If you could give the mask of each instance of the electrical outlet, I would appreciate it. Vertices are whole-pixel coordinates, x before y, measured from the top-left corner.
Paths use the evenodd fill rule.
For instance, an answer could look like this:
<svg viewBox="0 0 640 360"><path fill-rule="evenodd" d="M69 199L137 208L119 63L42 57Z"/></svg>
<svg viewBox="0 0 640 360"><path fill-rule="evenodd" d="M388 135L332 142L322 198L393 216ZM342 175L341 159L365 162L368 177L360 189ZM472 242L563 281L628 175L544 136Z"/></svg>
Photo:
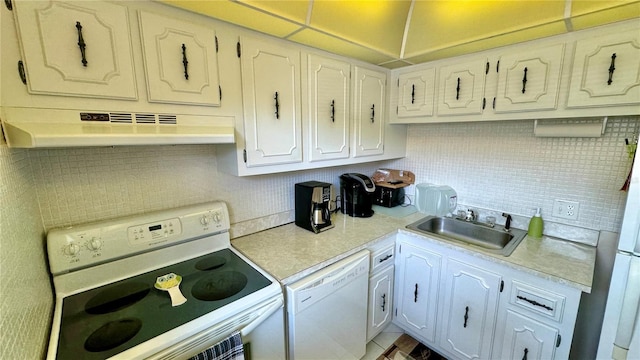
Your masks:
<svg viewBox="0 0 640 360"><path fill-rule="evenodd" d="M562 200L556 199L554 203L552 216L572 220L577 220L579 212L579 202L566 200Z"/></svg>

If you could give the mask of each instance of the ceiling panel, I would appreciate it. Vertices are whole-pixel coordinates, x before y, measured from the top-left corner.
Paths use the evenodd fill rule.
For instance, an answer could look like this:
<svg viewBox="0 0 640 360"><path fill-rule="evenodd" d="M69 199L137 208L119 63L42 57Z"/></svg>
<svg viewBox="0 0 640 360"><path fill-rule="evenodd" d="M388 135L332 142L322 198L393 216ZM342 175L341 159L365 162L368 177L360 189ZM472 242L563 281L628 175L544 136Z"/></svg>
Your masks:
<svg viewBox="0 0 640 360"><path fill-rule="evenodd" d="M338 54L391 68L465 54L633 18L640 18L640 0L344 0L157 0L162 2L267 34Z"/></svg>
<svg viewBox="0 0 640 360"><path fill-rule="evenodd" d="M361 0L339 1L321 1L315 0L313 4L310 26L319 30L342 37L348 40L394 56L398 55L400 51L405 25L411 2L407 0L388 0L366 1Z"/></svg>
<svg viewBox="0 0 640 360"><path fill-rule="evenodd" d="M162 0L162 2L194 12L218 19L257 31L279 37L284 37L299 29L300 25L262 11L243 5L239 3L225 0L210 1L190 0Z"/></svg>
<svg viewBox="0 0 640 360"><path fill-rule="evenodd" d="M368 62L378 64L393 61L395 57L377 52L363 46L317 31L310 29L305 29L287 38L299 43L328 51L337 54L357 59L368 59Z"/></svg>

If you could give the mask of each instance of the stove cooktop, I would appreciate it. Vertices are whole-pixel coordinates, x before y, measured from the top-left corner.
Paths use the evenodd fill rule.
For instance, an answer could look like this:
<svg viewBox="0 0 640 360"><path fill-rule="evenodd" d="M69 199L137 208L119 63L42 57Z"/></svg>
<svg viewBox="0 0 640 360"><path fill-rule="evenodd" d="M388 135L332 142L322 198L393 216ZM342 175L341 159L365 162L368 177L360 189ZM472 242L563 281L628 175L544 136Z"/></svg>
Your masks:
<svg viewBox="0 0 640 360"><path fill-rule="evenodd" d="M223 249L213 253L152 271L64 298L57 354L57 359L102 359L115 355L208 313L220 309L229 304L271 284L269 280L229 249ZM172 273L182 276L180 289L188 302L173 308L168 292L154 288L157 277Z"/></svg>

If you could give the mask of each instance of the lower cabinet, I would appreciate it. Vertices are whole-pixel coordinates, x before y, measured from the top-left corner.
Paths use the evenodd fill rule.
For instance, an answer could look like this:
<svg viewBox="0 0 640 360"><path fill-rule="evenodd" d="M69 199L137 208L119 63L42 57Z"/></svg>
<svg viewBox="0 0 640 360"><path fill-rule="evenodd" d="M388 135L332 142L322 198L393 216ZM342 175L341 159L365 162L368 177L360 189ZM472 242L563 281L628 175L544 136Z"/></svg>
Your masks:
<svg viewBox="0 0 640 360"><path fill-rule="evenodd" d="M409 334L449 359L567 359L569 355L581 294L580 290L527 273L453 248L440 245L438 241L400 231L396 241L395 309L393 322Z"/></svg>
<svg viewBox="0 0 640 360"><path fill-rule="evenodd" d="M442 314L440 346L462 359L477 359L489 358L493 337L493 333L502 276L449 257L444 275L444 300Z"/></svg>
<svg viewBox="0 0 640 360"><path fill-rule="evenodd" d="M390 237L377 245L370 248L371 256L368 301L367 330L367 342L371 341L378 334L388 325L392 322L394 279L394 272L395 248L394 237Z"/></svg>

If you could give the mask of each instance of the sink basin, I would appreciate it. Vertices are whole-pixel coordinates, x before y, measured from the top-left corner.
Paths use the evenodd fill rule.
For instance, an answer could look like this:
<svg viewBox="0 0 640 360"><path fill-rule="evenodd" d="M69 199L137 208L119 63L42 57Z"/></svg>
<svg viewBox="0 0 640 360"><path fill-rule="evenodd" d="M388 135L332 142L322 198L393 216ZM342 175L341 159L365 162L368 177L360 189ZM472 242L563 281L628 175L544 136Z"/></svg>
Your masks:
<svg viewBox="0 0 640 360"><path fill-rule="evenodd" d="M494 229L484 224L473 222L468 222L460 219L432 216L428 216L405 227L409 229L429 235L434 235L463 242L481 247L488 251L497 253L505 256L509 256L526 235L526 231L511 228L509 232L505 231L499 224Z"/></svg>

